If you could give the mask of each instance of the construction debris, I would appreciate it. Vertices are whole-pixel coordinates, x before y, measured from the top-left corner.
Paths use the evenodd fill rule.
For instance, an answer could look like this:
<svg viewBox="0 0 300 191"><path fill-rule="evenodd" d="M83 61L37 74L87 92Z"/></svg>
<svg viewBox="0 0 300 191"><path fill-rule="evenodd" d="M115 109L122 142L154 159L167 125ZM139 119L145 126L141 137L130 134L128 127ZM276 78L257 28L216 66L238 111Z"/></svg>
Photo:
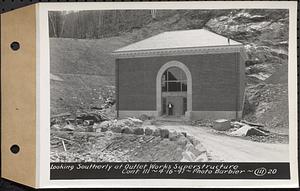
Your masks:
<svg viewBox="0 0 300 191"><path fill-rule="evenodd" d="M245 125L245 124L237 121L233 121L232 123L231 121L231 127L234 128L239 128Z"/></svg>
<svg viewBox="0 0 300 191"><path fill-rule="evenodd" d="M99 127L99 123L103 122L108 121L107 123L113 123L111 122L112 121L114 121L101 111L89 111L85 112L81 112L74 114L68 113L64 113L56 115L51 116L51 130L58 131L75 131L92 132L96 131ZM136 121L136 123L140 123L140 121L136 119L132 118L131 120ZM101 127L100 131L105 131L105 129L100 126ZM109 125L111 124L107 124L105 125Z"/></svg>
<svg viewBox="0 0 300 191"><path fill-rule="evenodd" d="M135 118L128 117L130 118L127 118L135 123L143 123L143 121L139 119Z"/></svg>
<svg viewBox="0 0 300 191"><path fill-rule="evenodd" d="M213 121L207 120L203 120L195 121L191 124L196 125L201 127L203 126L210 127L215 130L219 133L223 133L228 135L231 136L238 136L242 137L249 136L268 136L270 132L264 128L264 125L257 123L250 122L246 120L236 121L232 121L225 119L220 119Z"/></svg>
<svg viewBox="0 0 300 191"><path fill-rule="evenodd" d="M241 120L241 122L249 125L259 127L263 127L264 125L256 123L249 122L245 120Z"/></svg>
<svg viewBox="0 0 300 191"><path fill-rule="evenodd" d="M252 128L248 130L246 136L256 135L259 136L266 136L269 135L259 129L257 128L253 128L252 126Z"/></svg>
<svg viewBox="0 0 300 191"><path fill-rule="evenodd" d="M237 122L235 121L231 123L231 127L236 128L236 130L229 133L229 135L234 136L240 136L240 137L256 135L257 136L268 136L269 131L263 129L261 124L259 124L248 122L244 120L240 121L242 122Z"/></svg>
<svg viewBox="0 0 300 191"><path fill-rule="evenodd" d="M241 127L235 131L232 132L228 135L234 136L238 136L242 137L246 136L248 131L253 128L254 127L252 127L248 125L245 125Z"/></svg>
<svg viewBox="0 0 300 191"><path fill-rule="evenodd" d="M75 129L75 127L71 124L69 124L65 126L62 128L62 130L67 131L74 131Z"/></svg>
<svg viewBox="0 0 300 191"><path fill-rule="evenodd" d="M138 135L133 132L141 132L145 130L141 127L131 128L126 126L121 129L123 130L128 129L131 133L128 134L124 132L120 133L115 133L111 131L101 132L83 132L51 131L51 162L109 162L147 162L151 161L155 162L168 161L172 162L184 160L188 162L194 162L201 156L201 161L206 162L208 161L206 149L201 144L194 145L189 139L179 132L175 133L181 137L173 141L159 136L147 135ZM165 129L159 129L158 132L163 133L170 132ZM131 130L135 129L135 131L131 131ZM150 129L149 126L147 131Z"/></svg>

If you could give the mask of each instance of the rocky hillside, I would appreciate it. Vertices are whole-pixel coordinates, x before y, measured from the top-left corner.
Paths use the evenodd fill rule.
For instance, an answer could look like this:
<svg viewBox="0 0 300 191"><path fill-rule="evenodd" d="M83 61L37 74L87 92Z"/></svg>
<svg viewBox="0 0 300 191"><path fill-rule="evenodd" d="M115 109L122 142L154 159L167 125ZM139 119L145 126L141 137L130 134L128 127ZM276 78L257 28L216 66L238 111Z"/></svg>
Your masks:
<svg viewBox="0 0 300 191"><path fill-rule="evenodd" d="M261 80L265 80L273 74L286 68L287 68L288 48L288 12L284 11L264 11L254 10L252 11L241 11L233 12L228 15L215 18L206 23L206 26L210 29L218 33L232 38L245 44L245 46L249 59L246 63L248 67L246 72L249 77L255 77ZM285 75L286 79L281 79L282 81L287 80L287 74Z"/></svg>
<svg viewBox="0 0 300 191"><path fill-rule="evenodd" d="M288 10L260 10L224 10L220 11L210 10L187 10L174 11L150 21L145 22L140 28L132 28L132 30L120 31L119 36L105 39L95 40L55 39L51 39L50 49L51 55L51 73L63 79L64 81L55 80L54 91L51 92L51 102L56 106L52 108L60 107L61 104L56 102L62 97L67 100L70 100L69 91L74 92L74 95L78 94L76 90L83 87L95 89L95 85L100 84L100 81L91 78L84 83L84 86L80 85L78 76L102 76L101 78L113 85L114 66L113 59L109 54L112 51L127 44L138 41L165 31L195 29L206 28L212 31L240 42L244 43L248 56L248 61L246 62L247 86L247 94L244 115L247 119L265 124L267 127L278 130L280 132L287 133L288 121L287 83L288 75L287 71L288 67ZM71 105L87 98L83 95L79 95L80 99L66 102ZM65 75L74 75L71 81ZM110 80L104 76L108 76L107 73L111 76ZM90 99L85 102L90 106ZM83 108L87 104L81 104ZM97 96L92 97L96 100ZM61 111L64 109L57 109Z"/></svg>
<svg viewBox="0 0 300 191"><path fill-rule="evenodd" d="M205 24L208 28L220 34L224 34L232 38L245 44L248 57L246 72L248 79L246 93L249 110L245 110L245 117L252 121L256 121L264 124L269 128L278 132L288 134L288 89L287 85L288 79L288 26L289 22L288 17L288 12L283 10L269 11L254 10L248 11L243 10L230 13L229 15L216 17Z"/></svg>

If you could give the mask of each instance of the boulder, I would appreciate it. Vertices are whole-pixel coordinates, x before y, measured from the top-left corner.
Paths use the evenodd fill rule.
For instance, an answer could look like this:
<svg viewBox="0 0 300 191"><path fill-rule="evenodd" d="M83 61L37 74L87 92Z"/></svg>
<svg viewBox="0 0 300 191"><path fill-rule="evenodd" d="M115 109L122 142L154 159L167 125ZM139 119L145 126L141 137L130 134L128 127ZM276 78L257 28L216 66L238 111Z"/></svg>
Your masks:
<svg viewBox="0 0 300 191"><path fill-rule="evenodd" d="M187 136L188 140L194 145L196 145L200 143L200 141L194 137L192 136Z"/></svg>
<svg viewBox="0 0 300 191"><path fill-rule="evenodd" d="M153 135L154 136L159 137L160 136L160 132L161 130L162 129L158 128L154 130Z"/></svg>
<svg viewBox="0 0 300 191"><path fill-rule="evenodd" d="M108 127L102 127L101 130L101 132L105 132L108 131Z"/></svg>
<svg viewBox="0 0 300 191"><path fill-rule="evenodd" d="M227 130L231 128L231 124L229 120L223 119L217 119L219 120L215 120L213 124L212 128L219 131L223 131Z"/></svg>
<svg viewBox="0 0 300 191"><path fill-rule="evenodd" d="M140 127L137 127L133 129L134 134L139 135L143 135L144 133L144 129Z"/></svg>
<svg viewBox="0 0 300 191"><path fill-rule="evenodd" d="M113 126L112 121L105 121L101 122L99 126L100 128L107 127L108 128L112 126L112 124Z"/></svg>
<svg viewBox="0 0 300 191"><path fill-rule="evenodd" d="M148 127L146 127L145 130L145 135L152 135L154 131L150 128Z"/></svg>
<svg viewBox="0 0 300 191"><path fill-rule="evenodd" d="M185 146L187 145L188 141L188 139L183 136L182 137L181 135L177 141L178 145Z"/></svg>
<svg viewBox="0 0 300 191"><path fill-rule="evenodd" d="M183 159L183 160L187 160L187 161L191 162L195 161L196 157L193 153L189 151L186 151L182 153Z"/></svg>
<svg viewBox="0 0 300 191"><path fill-rule="evenodd" d="M186 147L186 151L188 151L194 154L196 157L200 155L201 153L201 151L197 150L193 144L189 143L187 143Z"/></svg>
<svg viewBox="0 0 300 191"><path fill-rule="evenodd" d="M167 129L161 129L160 132L160 137L163 138L168 138L169 136L169 130Z"/></svg>
<svg viewBox="0 0 300 191"><path fill-rule="evenodd" d="M135 124L132 120L128 119L123 119L121 122L128 126L135 126Z"/></svg>
<svg viewBox="0 0 300 191"><path fill-rule="evenodd" d="M182 134L186 137L187 137L187 133L185 132L181 132L181 134Z"/></svg>
<svg viewBox="0 0 300 191"><path fill-rule="evenodd" d="M195 149L196 149L201 153L206 152L206 151L205 147L201 144L197 144L195 147Z"/></svg>
<svg viewBox="0 0 300 191"><path fill-rule="evenodd" d="M207 153L205 152L201 153L200 155L196 157L195 162L207 162L208 160Z"/></svg>
<svg viewBox="0 0 300 191"><path fill-rule="evenodd" d="M116 133L121 133L122 129L120 126L115 126L111 128L111 132L112 131Z"/></svg>
<svg viewBox="0 0 300 191"><path fill-rule="evenodd" d="M124 120L118 120L115 125L116 126L121 128L122 127L126 126L126 124Z"/></svg>
<svg viewBox="0 0 300 191"><path fill-rule="evenodd" d="M171 132L169 132L169 140L172 141L177 141L180 137L182 135L179 134L175 131Z"/></svg>
<svg viewBox="0 0 300 191"><path fill-rule="evenodd" d="M127 126L126 126L122 128L121 133L128 134L133 134L133 130Z"/></svg>

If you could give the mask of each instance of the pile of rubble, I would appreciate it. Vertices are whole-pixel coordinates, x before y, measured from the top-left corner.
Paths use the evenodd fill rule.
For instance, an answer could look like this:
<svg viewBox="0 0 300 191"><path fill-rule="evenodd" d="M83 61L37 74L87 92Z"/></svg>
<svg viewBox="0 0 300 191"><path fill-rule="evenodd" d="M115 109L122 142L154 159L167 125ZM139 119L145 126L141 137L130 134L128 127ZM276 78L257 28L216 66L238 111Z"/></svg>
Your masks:
<svg viewBox="0 0 300 191"><path fill-rule="evenodd" d="M97 134L92 132L58 131L52 131L51 134L51 149L50 158L52 162L101 162L105 161L109 162L128 161L128 157L123 155L123 152L117 149L109 150L112 145L110 142L114 137L112 133L107 133Z"/></svg>
<svg viewBox="0 0 300 191"><path fill-rule="evenodd" d="M51 156L50 158L52 162L176 162L180 161L185 162L204 162L210 160L205 148L200 143L190 136L185 137L183 134L171 132L178 135L176 139L175 135L168 138L163 138L154 136L150 136L130 134L114 133L110 131L98 133L94 132L77 132L55 131L51 133Z"/></svg>
<svg viewBox="0 0 300 191"><path fill-rule="evenodd" d="M139 135L152 136L153 138L158 137L162 139L168 139L169 141L173 141L177 142L177 144L182 146L183 150L182 155L183 157L181 161L184 162L199 162L208 161L209 159L206 151L202 144L198 140L184 132L171 131L167 129L150 126L142 126L143 121L135 118L127 118L127 119L107 121L103 122L96 127L96 132L102 132L111 131L117 133L132 134Z"/></svg>
<svg viewBox="0 0 300 191"><path fill-rule="evenodd" d="M68 124L62 128L51 131L51 160L67 162L78 161L164 161L203 162L210 161L210 159L206 150L200 142L200 141L189 135L185 132L172 131L168 129L145 125L142 120L135 118L127 118L119 120L113 119L92 124L90 122L89 125L83 127L89 127L87 132L78 125Z"/></svg>
<svg viewBox="0 0 300 191"><path fill-rule="evenodd" d="M75 116L70 113L65 113L57 115L51 117L51 130L68 131L79 131L90 132L94 131L94 130L93 126L104 121L111 120L106 114L100 111L91 111L89 112L81 112L76 114Z"/></svg>
<svg viewBox="0 0 300 191"><path fill-rule="evenodd" d="M265 130L261 124L253 123L244 120L238 121L231 121L224 119L217 119L219 120L215 120L212 127L213 129L218 131L222 131L226 134L232 136L237 136L242 137L255 135L258 136L268 136L270 132L267 130Z"/></svg>
<svg viewBox="0 0 300 191"><path fill-rule="evenodd" d="M185 149L182 153L183 159L182 157L181 162L207 162L212 159L210 157L210 156L207 151L204 147L200 142L200 141L196 139L192 136L187 136L187 142L185 145Z"/></svg>
<svg viewBox="0 0 300 191"><path fill-rule="evenodd" d="M281 143L286 144L290 141L288 135L276 133L277 132L272 132L266 129L262 124L250 122L245 120L237 121L231 121L223 119L219 119L214 121L211 127L215 133L224 134L230 136L238 137L242 137L249 140L257 142L277 143Z"/></svg>

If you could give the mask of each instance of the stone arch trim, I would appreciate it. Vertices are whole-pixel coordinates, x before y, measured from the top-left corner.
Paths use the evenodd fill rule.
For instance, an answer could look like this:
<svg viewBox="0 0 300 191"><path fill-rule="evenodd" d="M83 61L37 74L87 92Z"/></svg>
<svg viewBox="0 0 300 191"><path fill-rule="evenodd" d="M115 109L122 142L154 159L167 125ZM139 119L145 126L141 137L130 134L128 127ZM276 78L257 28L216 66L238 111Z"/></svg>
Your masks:
<svg viewBox="0 0 300 191"><path fill-rule="evenodd" d="M163 74L168 68L173 67L177 67L181 69L185 72L187 79L187 110L186 114L185 114L187 118L190 118L190 114L192 110L192 76L190 71L186 65L178 61L170 61L166 63L159 69L159 70L157 74L156 81L156 105L157 115L160 116L162 112L161 104L162 98L161 83L161 79Z"/></svg>

